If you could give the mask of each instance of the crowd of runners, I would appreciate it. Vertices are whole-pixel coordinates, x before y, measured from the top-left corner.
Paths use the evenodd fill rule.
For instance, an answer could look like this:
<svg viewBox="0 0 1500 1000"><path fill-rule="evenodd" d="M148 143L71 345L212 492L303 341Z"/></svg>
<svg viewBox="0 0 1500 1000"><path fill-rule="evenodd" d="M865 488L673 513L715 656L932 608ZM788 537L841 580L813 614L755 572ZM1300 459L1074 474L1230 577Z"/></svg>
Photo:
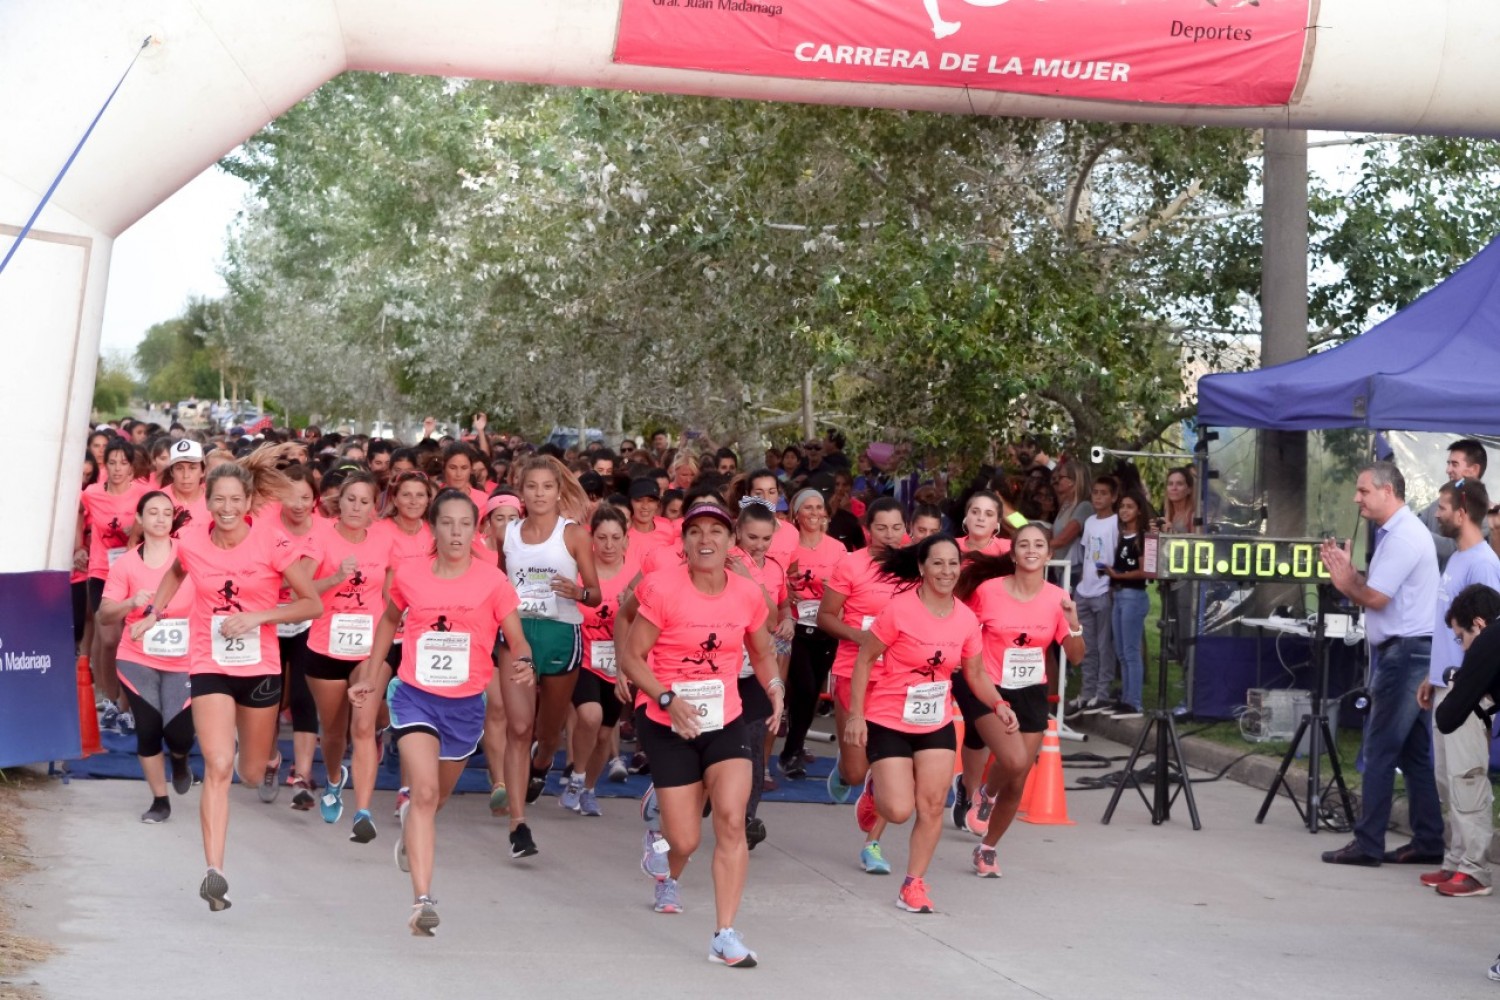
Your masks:
<svg viewBox="0 0 1500 1000"><path fill-rule="evenodd" d="M1013 818L1048 721L1048 658L1096 655L1072 594L1049 580L1049 560L1070 561L1075 582L1138 590L1140 533L1153 515L1139 492L1128 490L1118 519L1120 485L1101 478L1090 492L1078 465L1019 448L972 481L882 473L873 447L849 461L838 432L743 465L737 453L671 448L666 434L569 451L490 433L481 414L462 438L399 442L271 430L212 439L133 421L93 433L83 469L74 574L77 638L95 679L103 727L134 735L152 801L141 820L162 823L196 780L188 762L195 740L202 757L200 814L206 869L199 894L213 912L230 907L226 846L234 776L269 804L288 788L291 807L347 826L356 845L377 839L375 787L386 740L394 741L403 785L395 798L394 860L411 878L410 932L430 937L440 923L433 897L436 820L472 754L485 752L492 812L509 823L509 855L519 863L540 853L535 806L563 749L562 808L598 817L598 783L647 772L641 859L659 914L682 911L680 883L710 818L715 921L709 959L742 968L758 960L734 927L753 848L768 835L758 811L762 791L807 778L809 727L831 701L838 752L826 785L835 802L857 797L849 858L871 875L889 875L887 827L911 823L896 905L915 914L935 911L927 880L952 790L954 823L979 837L967 863L977 877L999 878L997 848ZM1075 711L1103 711L1108 686L1097 654ZM293 730L289 761L277 749L284 717Z"/></svg>

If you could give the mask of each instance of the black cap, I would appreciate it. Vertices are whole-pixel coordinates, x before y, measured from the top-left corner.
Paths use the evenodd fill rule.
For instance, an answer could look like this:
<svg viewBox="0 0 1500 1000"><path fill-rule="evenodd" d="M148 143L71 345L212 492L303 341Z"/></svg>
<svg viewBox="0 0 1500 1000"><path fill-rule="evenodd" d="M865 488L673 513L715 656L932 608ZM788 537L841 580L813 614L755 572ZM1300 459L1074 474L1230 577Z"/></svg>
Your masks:
<svg viewBox="0 0 1500 1000"><path fill-rule="evenodd" d="M639 478L632 481L630 487L629 496L630 500L645 498L660 500L660 493L656 480L652 478Z"/></svg>

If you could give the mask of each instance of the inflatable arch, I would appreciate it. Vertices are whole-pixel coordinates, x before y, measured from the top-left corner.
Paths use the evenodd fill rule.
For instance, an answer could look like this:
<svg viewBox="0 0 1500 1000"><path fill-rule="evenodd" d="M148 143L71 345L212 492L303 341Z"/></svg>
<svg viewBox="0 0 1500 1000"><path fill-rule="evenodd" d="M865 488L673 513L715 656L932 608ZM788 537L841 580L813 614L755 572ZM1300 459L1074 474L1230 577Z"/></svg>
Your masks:
<svg viewBox="0 0 1500 1000"><path fill-rule="evenodd" d="M27 483L0 490L1 574L63 568L69 563L77 488L76 461L85 439L113 238L220 156L328 79L346 70L371 70L964 113L1266 127L1500 135L1499 6L1488 0L1049 0L649 0L10 0L0 12L0 252L8 251L109 90L138 55L130 76L0 279L0 428ZM1295 29L1285 95L1272 100L1197 103L1190 87L1132 99L1133 91L1104 89L1133 75L1121 62L1037 62L1036 74L1099 84L1067 92L1053 79L1023 92L988 89L982 74L1032 72L1021 60L985 63L976 33L989 30L997 52L1009 24L1050 17L1058 37L1072 39L1094 19L1126 8L1160 21L1153 47L1178 53L1211 85L1217 73L1256 83L1261 72L1232 63L1233 49L1273 16ZM704 48L704 37L718 47L795 45L795 67L760 71L765 55L716 52L711 63L685 61L673 42ZM878 73L929 62L964 73L936 86ZM802 42L781 37L821 18L828 37ZM628 39L638 54L630 61L615 58ZM711 16L734 28L705 29Z"/></svg>

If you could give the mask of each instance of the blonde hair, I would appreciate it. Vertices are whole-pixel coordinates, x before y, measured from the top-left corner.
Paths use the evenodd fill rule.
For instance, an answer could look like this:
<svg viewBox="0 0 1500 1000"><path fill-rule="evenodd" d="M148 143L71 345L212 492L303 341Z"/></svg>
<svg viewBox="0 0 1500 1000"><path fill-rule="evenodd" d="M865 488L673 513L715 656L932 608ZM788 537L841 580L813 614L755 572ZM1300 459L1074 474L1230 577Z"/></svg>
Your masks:
<svg viewBox="0 0 1500 1000"><path fill-rule="evenodd" d="M585 523L588 517L589 503L587 495L579 484L578 479L561 461L549 455L535 455L522 462L519 482L523 487L528 476L537 471L546 471L553 475L559 486L559 513L564 517L579 523Z"/></svg>
<svg viewBox="0 0 1500 1000"><path fill-rule="evenodd" d="M238 460L226 462L215 467L208 473L205 483L205 497L212 496L215 483L222 479L231 478L239 482L250 500L252 511L259 511L266 503L282 501L290 484L286 475L276 467L278 456L276 449L261 448Z"/></svg>

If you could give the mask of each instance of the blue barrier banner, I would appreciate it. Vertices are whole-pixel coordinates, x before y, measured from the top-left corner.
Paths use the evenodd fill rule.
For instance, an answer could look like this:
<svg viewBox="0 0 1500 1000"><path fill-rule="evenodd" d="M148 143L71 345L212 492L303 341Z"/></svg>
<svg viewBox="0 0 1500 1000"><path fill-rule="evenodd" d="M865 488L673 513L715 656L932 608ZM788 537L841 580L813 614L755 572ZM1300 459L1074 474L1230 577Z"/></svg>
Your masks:
<svg viewBox="0 0 1500 1000"><path fill-rule="evenodd" d="M0 575L0 767L79 757L81 749L69 574L63 571L43 571Z"/></svg>

